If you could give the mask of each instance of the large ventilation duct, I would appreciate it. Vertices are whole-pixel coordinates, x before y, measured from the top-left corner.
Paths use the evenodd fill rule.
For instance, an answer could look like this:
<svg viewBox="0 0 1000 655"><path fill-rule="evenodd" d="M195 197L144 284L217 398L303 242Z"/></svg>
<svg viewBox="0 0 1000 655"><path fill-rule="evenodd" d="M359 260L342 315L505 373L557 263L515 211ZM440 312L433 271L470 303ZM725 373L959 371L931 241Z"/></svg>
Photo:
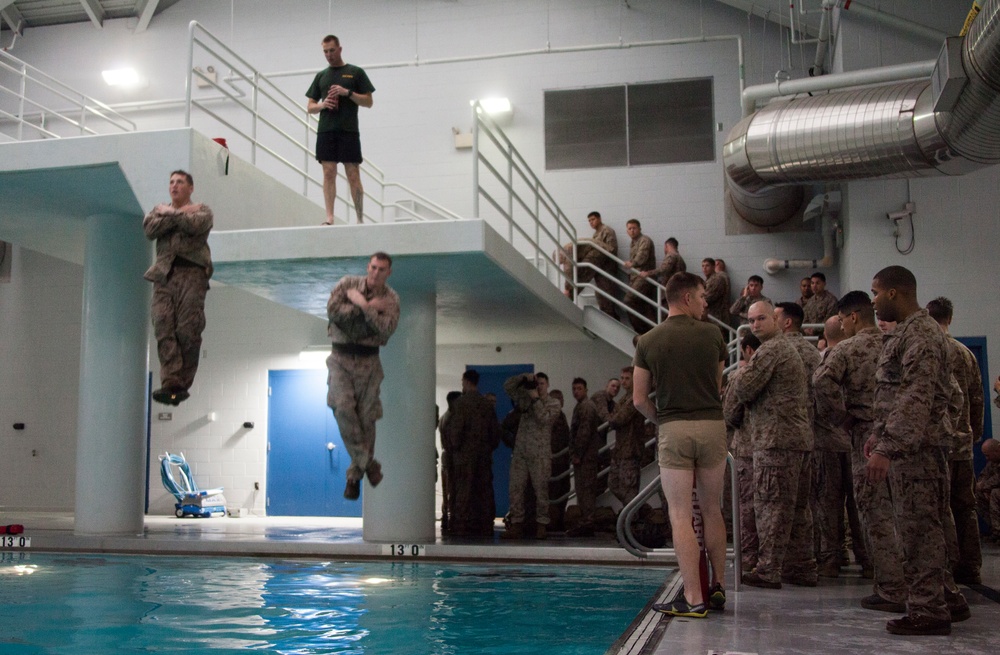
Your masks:
<svg viewBox="0 0 1000 655"><path fill-rule="evenodd" d="M931 77L942 82L932 89L931 80L896 84L774 102L740 121L731 131L724 149L728 204L746 221L764 227L779 225L801 209L803 191L800 185L812 182L939 175L958 175L1000 162L1000 0L987 0L961 45L961 66L968 80L957 84L962 88L951 101L947 95L956 86L954 73L949 71L947 43Z"/></svg>

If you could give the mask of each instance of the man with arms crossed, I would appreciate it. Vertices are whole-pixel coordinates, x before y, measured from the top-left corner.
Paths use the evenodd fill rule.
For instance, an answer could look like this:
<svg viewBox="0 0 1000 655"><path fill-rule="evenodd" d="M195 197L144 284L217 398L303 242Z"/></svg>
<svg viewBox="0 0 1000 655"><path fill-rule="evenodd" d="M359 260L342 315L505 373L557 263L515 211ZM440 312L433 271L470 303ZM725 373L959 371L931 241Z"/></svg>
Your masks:
<svg viewBox="0 0 1000 655"><path fill-rule="evenodd" d="M344 495L347 500L357 500L360 495L360 483L365 474L374 488L383 478L380 462L374 458L375 424L382 416L382 406L379 394L383 373L378 350L386 344L398 326L400 311L399 296L386 282L391 273L392 258L384 252L377 252L370 257L366 276L344 276L334 288L328 301L328 333L332 341L332 352L326 362L329 370L328 385L328 406L332 409L351 462L346 474L347 480Z"/></svg>
<svg viewBox="0 0 1000 655"><path fill-rule="evenodd" d="M684 584L684 594L671 602L655 605L653 609L669 615L702 618L707 614L706 603L716 609L724 609L725 597L722 581L725 563L726 533L721 511L721 502L727 451L720 390L723 366L727 356L725 344L717 328L700 320L706 309L704 282L697 276L684 272L673 275L667 285L668 318L639 339L634 362L633 403L642 414L659 425L658 454L661 481L668 504L674 542ZM691 494L693 473L697 482L698 497L703 513L706 546L712 567L712 582L709 599L703 598L699 577L699 547L693 530ZM648 397L654 385L656 389L656 406Z"/></svg>
<svg viewBox="0 0 1000 655"><path fill-rule="evenodd" d="M344 62L338 37L328 34L322 41L323 52L329 67L317 74L307 92L308 101L307 110L310 114L319 113L316 156L323 169L323 189L326 212L325 225L332 225L334 221L334 206L336 199L337 162L343 162L355 208L358 224L362 223L364 194L360 176L359 166L362 161L358 119L358 106L372 108L374 87L363 69Z"/></svg>

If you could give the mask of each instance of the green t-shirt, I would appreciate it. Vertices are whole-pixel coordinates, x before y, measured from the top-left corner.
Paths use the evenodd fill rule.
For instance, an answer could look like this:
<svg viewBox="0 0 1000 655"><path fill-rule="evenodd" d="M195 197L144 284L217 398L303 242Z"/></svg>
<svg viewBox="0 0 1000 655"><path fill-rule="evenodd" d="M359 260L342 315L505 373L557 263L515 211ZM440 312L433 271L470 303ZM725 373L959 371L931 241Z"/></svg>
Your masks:
<svg viewBox="0 0 1000 655"><path fill-rule="evenodd" d="M372 93L375 89L364 70L351 64L345 64L339 67L328 67L316 75L306 94L308 98L320 103L325 99L331 85L339 85L356 93L367 94ZM348 98L341 96L337 110L322 109L319 114L318 132L336 131L359 132L358 113L358 105Z"/></svg>
<svg viewBox="0 0 1000 655"><path fill-rule="evenodd" d="M696 320L689 316L682 315L669 318L639 338L634 359L634 365L649 371L655 388L655 399L658 423L680 420L723 420L718 376L719 363L727 359L726 346L719 329L712 324Z"/></svg>

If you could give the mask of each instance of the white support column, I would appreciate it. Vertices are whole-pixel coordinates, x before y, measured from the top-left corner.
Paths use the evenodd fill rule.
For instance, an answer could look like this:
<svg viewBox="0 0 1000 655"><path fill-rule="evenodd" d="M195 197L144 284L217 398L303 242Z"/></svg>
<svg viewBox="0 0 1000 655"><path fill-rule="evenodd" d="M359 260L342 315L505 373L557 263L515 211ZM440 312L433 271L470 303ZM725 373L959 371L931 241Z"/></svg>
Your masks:
<svg viewBox="0 0 1000 655"><path fill-rule="evenodd" d="M152 286L141 277L151 261L150 245L143 235L140 216L92 215L86 218L86 235L77 448L75 515L75 534L83 535L138 534L143 530L148 353L149 305Z"/></svg>
<svg viewBox="0 0 1000 655"><path fill-rule="evenodd" d="M389 282L401 297L401 316L397 331L380 353L385 376L381 390L384 416L377 424L375 456L382 464L384 479L374 490L365 479L363 498L363 539L368 542L399 543L433 543L435 539L435 432L436 342L436 297L433 291L402 289Z"/></svg>

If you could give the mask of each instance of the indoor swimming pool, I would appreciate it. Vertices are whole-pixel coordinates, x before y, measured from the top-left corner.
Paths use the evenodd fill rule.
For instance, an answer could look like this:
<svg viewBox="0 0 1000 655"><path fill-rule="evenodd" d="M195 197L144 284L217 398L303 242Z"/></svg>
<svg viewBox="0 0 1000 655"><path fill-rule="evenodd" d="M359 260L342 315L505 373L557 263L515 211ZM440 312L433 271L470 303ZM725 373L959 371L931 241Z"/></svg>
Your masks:
<svg viewBox="0 0 1000 655"><path fill-rule="evenodd" d="M670 569L533 565L472 565L426 562L350 562L200 557L3 553L0 570L0 651L8 655L166 652L223 653L253 650L267 653L420 654L604 654L662 587Z"/></svg>

